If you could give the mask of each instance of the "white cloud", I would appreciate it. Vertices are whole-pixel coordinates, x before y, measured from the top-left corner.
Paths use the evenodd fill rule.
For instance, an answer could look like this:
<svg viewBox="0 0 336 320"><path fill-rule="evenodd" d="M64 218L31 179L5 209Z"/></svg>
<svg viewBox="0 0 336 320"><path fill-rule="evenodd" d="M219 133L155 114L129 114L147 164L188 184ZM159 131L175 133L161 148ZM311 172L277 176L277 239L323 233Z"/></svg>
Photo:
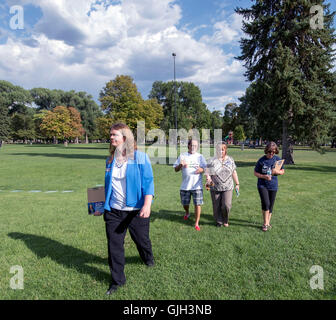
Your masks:
<svg viewBox="0 0 336 320"><path fill-rule="evenodd" d="M201 38L201 41L208 43L222 45L231 43L235 42L241 36L241 32L242 20L241 16L235 13L230 15L228 19L224 19L220 21L215 22L213 26L214 32L212 36L206 35Z"/></svg>
<svg viewBox="0 0 336 320"><path fill-rule="evenodd" d="M178 80L193 81L201 88L204 99L211 106L219 106L236 99L243 80L242 75L244 71L240 62L233 59L233 54L223 52L221 45L234 42L238 38L241 21L236 14L231 15L227 21L223 20L214 23L213 35L207 36L198 41L193 36L193 30L188 31L185 26L181 29L176 28L182 16L181 8L172 0L127 0L106 6L103 1L89 0L68 1L64 0L7 0L8 4L24 5L29 3L40 7L44 15L31 31L32 35L30 39L16 39L10 36L6 44L0 46L0 78L28 88L38 87L83 90L97 98L104 84L118 74L127 74L132 75L139 89L148 94L154 80L170 81L173 76L173 67L172 52L176 52L176 71Z"/></svg>

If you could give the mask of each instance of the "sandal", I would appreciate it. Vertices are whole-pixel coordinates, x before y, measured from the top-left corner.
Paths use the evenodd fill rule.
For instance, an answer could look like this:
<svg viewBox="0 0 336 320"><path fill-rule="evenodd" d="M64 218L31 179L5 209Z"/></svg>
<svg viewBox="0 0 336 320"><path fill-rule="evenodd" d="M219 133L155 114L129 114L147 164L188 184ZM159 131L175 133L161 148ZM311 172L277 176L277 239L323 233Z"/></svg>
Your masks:
<svg viewBox="0 0 336 320"><path fill-rule="evenodd" d="M263 225L262 227L262 231L266 232L268 230L268 226L267 225Z"/></svg>

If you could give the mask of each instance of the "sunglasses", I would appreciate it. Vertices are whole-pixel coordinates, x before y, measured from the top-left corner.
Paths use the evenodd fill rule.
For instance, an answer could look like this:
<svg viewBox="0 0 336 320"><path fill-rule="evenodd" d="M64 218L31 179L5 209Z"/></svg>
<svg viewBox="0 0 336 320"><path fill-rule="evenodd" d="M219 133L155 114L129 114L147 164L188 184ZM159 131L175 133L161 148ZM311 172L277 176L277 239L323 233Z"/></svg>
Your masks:
<svg viewBox="0 0 336 320"><path fill-rule="evenodd" d="M267 151L267 154L275 154L275 151Z"/></svg>

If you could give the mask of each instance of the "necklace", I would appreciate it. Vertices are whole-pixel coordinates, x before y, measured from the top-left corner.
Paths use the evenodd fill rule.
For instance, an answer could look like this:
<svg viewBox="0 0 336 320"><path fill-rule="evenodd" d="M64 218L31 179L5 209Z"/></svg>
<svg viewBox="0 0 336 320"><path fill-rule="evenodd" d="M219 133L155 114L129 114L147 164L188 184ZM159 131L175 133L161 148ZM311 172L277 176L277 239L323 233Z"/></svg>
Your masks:
<svg viewBox="0 0 336 320"><path fill-rule="evenodd" d="M121 168L126 162L126 159L122 157L122 158L117 159L119 160L115 159L115 164L117 168Z"/></svg>

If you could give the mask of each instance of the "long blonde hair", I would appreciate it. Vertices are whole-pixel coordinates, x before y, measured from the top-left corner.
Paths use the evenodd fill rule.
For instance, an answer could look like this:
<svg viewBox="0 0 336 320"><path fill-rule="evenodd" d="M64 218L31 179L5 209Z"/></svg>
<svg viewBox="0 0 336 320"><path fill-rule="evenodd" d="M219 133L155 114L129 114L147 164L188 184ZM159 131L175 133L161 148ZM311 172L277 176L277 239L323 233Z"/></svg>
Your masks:
<svg viewBox="0 0 336 320"><path fill-rule="evenodd" d="M124 138L124 141L122 151L122 155L126 157L127 161L129 159L134 159L134 151L138 149L137 148L136 142L133 134L129 127L126 124L122 123L116 123L111 126L110 131L111 132L112 130L116 130L120 131ZM115 154L116 148L116 147L111 144L111 142L110 141L109 152L111 157L110 158L109 162L112 162Z"/></svg>

